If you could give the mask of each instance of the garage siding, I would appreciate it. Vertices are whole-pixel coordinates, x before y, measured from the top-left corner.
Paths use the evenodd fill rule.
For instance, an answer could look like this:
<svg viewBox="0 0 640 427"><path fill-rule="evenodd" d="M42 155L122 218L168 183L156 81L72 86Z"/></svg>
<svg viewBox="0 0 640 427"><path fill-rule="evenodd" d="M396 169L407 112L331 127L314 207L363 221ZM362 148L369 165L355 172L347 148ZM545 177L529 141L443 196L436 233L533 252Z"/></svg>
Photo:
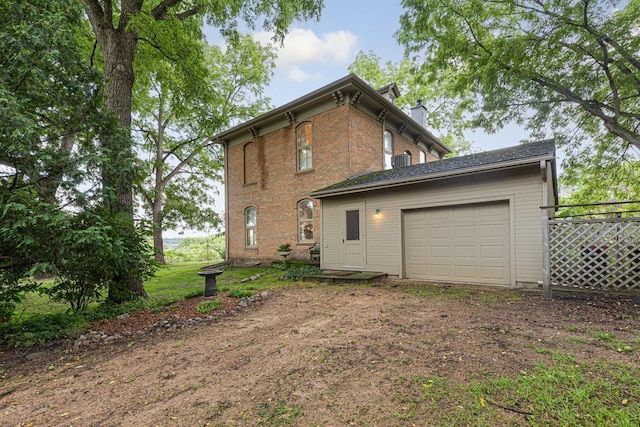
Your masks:
<svg viewBox="0 0 640 427"><path fill-rule="evenodd" d="M413 209L504 200L509 200L511 236L511 269L516 282L535 283L542 279L542 245L540 215L539 208L542 202L542 184L539 166L533 165L515 169L433 181L426 183L349 195L324 198L322 202L323 214L322 238L323 246L322 269L342 269L341 255L342 245L339 229L341 225L340 206L344 203L365 201L366 239L366 249L365 270L385 272L390 275L403 276L403 227L402 212ZM376 208L380 210L378 217L374 216Z"/></svg>

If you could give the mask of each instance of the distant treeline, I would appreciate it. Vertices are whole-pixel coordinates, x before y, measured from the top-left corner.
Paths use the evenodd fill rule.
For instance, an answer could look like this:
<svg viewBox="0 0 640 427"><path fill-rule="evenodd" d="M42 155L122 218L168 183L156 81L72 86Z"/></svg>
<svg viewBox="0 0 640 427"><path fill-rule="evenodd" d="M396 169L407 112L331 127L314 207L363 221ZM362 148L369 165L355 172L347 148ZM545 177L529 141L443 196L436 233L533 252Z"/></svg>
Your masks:
<svg viewBox="0 0 640 427"><path fill-rule="evenodd" d="M164 250L166 262L171 263L187 261L213 261L224 260L225 256L225 235L222 233L215 236L177 238L163 239L164 245Z"/></svg>

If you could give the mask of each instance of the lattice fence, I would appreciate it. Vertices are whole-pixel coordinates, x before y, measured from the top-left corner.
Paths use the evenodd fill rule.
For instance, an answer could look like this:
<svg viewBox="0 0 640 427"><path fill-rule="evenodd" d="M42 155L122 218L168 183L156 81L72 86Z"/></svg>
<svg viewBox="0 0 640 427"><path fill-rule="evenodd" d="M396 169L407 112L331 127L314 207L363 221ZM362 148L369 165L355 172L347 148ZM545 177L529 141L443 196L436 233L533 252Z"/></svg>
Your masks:
<svg viewBox="0 0 640 427"><path fill-rule="evenodd" d="M554 220L548 222L549 228L549 258L550 282L552 286L558 286L610 290L633 290L640 291L640 218L614 218L610 219Z"/></svg>

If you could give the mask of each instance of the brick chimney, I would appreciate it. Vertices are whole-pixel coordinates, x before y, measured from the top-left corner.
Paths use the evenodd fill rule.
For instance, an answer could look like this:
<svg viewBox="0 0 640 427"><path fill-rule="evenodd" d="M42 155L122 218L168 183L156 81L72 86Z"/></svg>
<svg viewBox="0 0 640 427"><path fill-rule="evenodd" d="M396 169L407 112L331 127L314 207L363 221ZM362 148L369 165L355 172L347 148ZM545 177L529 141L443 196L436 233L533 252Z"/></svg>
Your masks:
<svg viewBox="0 0 640 427"><path fill-rule="evenodd" d="M421 125L426 129L426 122L427 112L426 107L422 104L422 100L418 99L415 106L411 108L411 115L412 119L416 121L417 123Z"/></svg>

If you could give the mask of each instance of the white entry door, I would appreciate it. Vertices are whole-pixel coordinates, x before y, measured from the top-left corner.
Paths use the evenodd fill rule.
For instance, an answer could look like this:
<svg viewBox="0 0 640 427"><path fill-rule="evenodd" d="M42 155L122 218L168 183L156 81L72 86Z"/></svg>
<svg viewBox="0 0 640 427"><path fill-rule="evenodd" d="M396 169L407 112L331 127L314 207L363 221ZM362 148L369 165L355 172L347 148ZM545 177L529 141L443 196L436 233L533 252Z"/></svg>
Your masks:
<svg viewBox="0 0 640 427"><path fill-rule="evenodd" d="M343 249L343 268L364 268L365 262L365 220L364 216L365 208L364 203L356 203L343 206L342 213L342 227Z"/></svg>

